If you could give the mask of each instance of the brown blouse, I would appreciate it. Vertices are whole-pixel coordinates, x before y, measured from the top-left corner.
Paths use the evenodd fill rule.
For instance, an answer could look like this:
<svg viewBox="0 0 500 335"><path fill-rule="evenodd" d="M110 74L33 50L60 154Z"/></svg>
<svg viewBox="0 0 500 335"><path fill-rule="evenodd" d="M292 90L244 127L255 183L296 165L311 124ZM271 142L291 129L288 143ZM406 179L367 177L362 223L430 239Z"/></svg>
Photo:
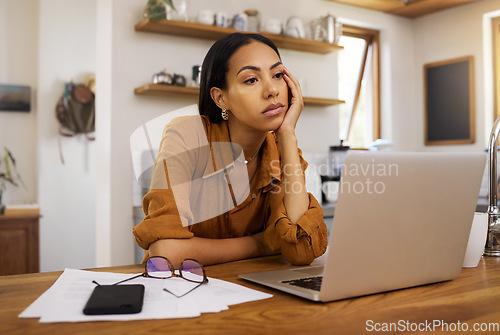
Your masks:
<svg viewBox="0 0 500 335"><path fill-rule="evenodd" d="M280 251L287 260L294 264L307 264L324 253L327 246L327 230L323 217L323 211L315 198L309 193L309 208L295 225L289 220L283 203L284 189L280 156L275 133L269 132L260 153L261 162L253 178L249 182L245 162L239 165L231 149L231 158L225 157L228 150L218 149L220 147L228 148L230 141L227 122L216 124L210 122L206 116L183 116L173 120L165 127L156 160L150 189L143 199L143 210L146 216L133 230L138 245L147 251L151 243L161 239L201 237L206 238L227 238L251 235L264 231L264 240L272 250ZM308 167L299 150L300 159L304 170Z"/></svg>

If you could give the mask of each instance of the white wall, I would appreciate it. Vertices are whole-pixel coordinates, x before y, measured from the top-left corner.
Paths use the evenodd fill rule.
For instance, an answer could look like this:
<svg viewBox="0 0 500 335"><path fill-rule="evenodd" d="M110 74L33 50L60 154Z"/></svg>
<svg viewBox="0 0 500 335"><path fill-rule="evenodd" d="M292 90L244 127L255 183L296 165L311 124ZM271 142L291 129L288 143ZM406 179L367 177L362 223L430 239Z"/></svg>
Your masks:
<svg viewBox="0 0 500 335"><path fill-rule="evenodd" d="M428 15L415 20L415 41L417 45L415 63L417 74L415 78L417 97L416 112L418 116L416 139L418 144L418 150L423 151L483 151L487 146L487 140L493 121L493 111L486 108L487 104L484 99L484 90L492 86L492 82L485 82L485 72L492 72L491 64L485 68L484 59L491 59L491 54L484 55L484 42L491 44L491 39L483 40L483 15L500 9L500 0L486 0L475 3L456 7L449 10ZM424 146L424 139L423 68L425 64L470 55L474 57L475 88L474 93L475 97L476 131L476 142L469 145L447 146ZM486 29L492 29L490 24Z"/></svg>
<svg viewBox="0 0 500 335"><path fill-rule="evenodd" d="M0 0L0 84L30 86L32 91L32 107L29 113L0 111L0 155L3 155L4 146L10 149L16 159L17 166L26 188L9 186L2 199L3 203L22 202L37 202L37 152L36 148L37 130L37 105L36 101L38 70L37 65L38 37L37 33L38 23L38 2L29 0ZM22 13L22 15L11 15L14 13Z"/></svg>
<svg viewBox="0 0 500 335"><path fill-rule="evenodd" d="M12 84L29 84L36 90L36 105L31 113L0 113L0 145L6 143L18 157L25 180L29 181L29 193L10 193L11 201L15 197L23 201L39 201L42 210L41 237L42 272L67 267L84 267L125 264L133 262L134 241L132 235L132 167L129 148L129 136L136 127L161 114L197 102L191 99L136 96L133 88L150 82L152 74L164 69L189 76L192 64L200 64L212 41L193 39L134 31L133 26L140 21L145 2L141 0L91 0L81 1L39 0L39 9L32 6L32 0L0 0L0 81ZM382 137L394 141L396 150L483 150L484 142L467 146L430 148L423 146L422 66L427 62L471 54L476 57L477 140L484 138L482 102L482 14L500 8L500 0L487 0L412 20L364 9L318 0L277 0L273 1L255 0L250 5L261 11L263 20L274 17L284 20L291 15L298 15L307 21L330 12L344 22L381 30L382 110ZM95 70L97 78L97 141L91 144L82 138L62 139L66 165L61 166L57 145L57 122L54 115L55 104L67 80L79 81ZM336 53L327 56L282 50L282 59L296 76L306 80L305 95L336 98ZM305 152L325 154L329 145L338 141L336 107L320 108L306 107L300 120L297 131L300 145ZM251 6L244 0L190 0L190 15L206 8L235 14ZM25 19L28 23L15 25Z"/></svg>
<svg viewBox="0 0 500 335"><path fill-rule="evenodd" d="M96 56L96 6L94 0L78 1L40 0L40 18L38 30L39 37L37 98L38 106L38 175L39 189L38 196L42 217L40 221L40 250L42 271L59 270L65 267L83 268L95 266L95 176L96 172L95 143L89 141L83 136L71 138L61 138L63 152L66 165L62 164L59 157L58 142L58 124L55 117L55 105L64 90L64 83L68 81L82 82L89 73L95 72Z"/></svg>

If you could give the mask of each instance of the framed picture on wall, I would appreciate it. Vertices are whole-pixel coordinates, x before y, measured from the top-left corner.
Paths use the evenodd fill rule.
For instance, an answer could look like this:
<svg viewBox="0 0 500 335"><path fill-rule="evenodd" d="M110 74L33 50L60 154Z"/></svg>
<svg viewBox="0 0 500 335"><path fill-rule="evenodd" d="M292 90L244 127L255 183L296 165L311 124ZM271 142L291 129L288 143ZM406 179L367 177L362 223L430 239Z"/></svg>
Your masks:
<svg viewBox="0 0 500 335"><path fill-rule="evenodd" d="M474 82L474 61L473 56L469 56L438 62L431 63L424 65L424 92L425 124L425 145L445 145L468 144L474 143L475 139Z"/></svg>
<svg viewBox="0 0 500 335"><path fill-rule="evenodd" d="M31 109L31 87L26 86L0 85L0 111L17 112L29 112Z"/></svg>

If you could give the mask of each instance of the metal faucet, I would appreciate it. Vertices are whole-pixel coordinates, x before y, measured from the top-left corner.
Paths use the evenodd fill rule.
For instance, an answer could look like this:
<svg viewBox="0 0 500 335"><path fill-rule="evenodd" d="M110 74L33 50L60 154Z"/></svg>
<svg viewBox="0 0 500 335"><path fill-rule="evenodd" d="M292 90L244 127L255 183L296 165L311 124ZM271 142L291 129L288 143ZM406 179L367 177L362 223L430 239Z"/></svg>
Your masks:
<svg viewBox="0 0 500 335"><path fill-rule="evenodd" d="M484 255L489 256L495 256L500 257L500 210L498 206L498 188L497 165L497 148L500 131L500 117L498 117L494 124L490 135L489 144L489 158L488 162L489 174L489 206L487 211L488 217L488 230L486 243L484 251Z"/></svg>

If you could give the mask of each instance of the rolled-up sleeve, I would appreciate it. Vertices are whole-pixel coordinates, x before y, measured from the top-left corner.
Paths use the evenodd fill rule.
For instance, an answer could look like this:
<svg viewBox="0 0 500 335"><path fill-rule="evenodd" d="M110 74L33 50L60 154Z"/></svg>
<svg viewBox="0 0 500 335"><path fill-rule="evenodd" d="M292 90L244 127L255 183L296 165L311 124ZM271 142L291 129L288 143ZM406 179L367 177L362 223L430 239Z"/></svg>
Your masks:
<svg viewBox="0 0 500 335"><path fill-rule="evenodd" d="M168 190L150 190L143 199L143 209L146 216L133 230L134 235L137 243L141 248L147 250L150 244L160 239L177 238L190 238L194 235L187 226L183 226L171 188Z"/></svg>
<svg viewBox="0 0 500 335"><path fill-rule="evenodd" d="M150 189L143 199L142 205L145 218L133 230L137 244L142 248L147 250L151 243L161 239L180 238L190 238L194 235L189 228L193 218L189 203L190 183L195 166L196 156L199 150L196 150L199 134L204 135L204 129L197 130L192 126L193 120L179 118L168 124L165 128L153 171ZM186 143L186 138L191 141L195 143ZM175 196L172 188L175 184Z"/></svg>
<svg viewBox="0 0 500 335"><path fill-rule="evenodd" d="M291 222L286 212L283 201L283 193L281 193L271 195L270 200L271 213L268 222L264 237L267 244L271 249L276 251L280 250L283 256L292 264L301 265L309 264L316 258L322 255L326 250L328 242L326 225L323 219L323 211L320 205L313 195L309 193L309 208L295 224Z"/></svg>

